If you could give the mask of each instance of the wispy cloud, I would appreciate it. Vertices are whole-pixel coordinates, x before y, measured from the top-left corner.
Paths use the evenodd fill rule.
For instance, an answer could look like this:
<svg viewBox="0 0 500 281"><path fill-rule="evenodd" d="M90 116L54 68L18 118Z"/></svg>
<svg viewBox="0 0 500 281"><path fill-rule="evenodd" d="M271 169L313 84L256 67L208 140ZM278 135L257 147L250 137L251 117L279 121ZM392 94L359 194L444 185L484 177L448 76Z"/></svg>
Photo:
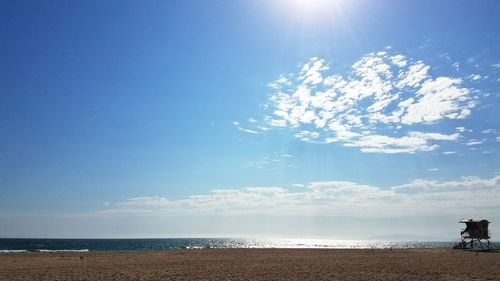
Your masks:
<svg viewBox="0 0 500 281"><path fill-rule="evenodd" d="M113 204L97 213L104 214L116 214L163 215L167 216L184 215L227 215L250 214L279 215L303 215L366 216L367 211L371 216L384 216L398 214L397 216L431 214L477 214L487 208L500 208L500 175L489 178L465 177L449 181L442 181L418 179L405 184L385 188L344 181L330 181L312 182L305 186L295 183L294 188L303 188L302 191L293 192L287 189L279 187L250 187L238 189L216 189L207 194L193 195L183 199L173 200L161 196L139 197L130 198L125 201Z"/></svg>
<svg viewBox="0 0 500 281"><path fill-rule="evenodd" d="M269 86L276 92L270 96L267 108L273 111L265 119L270 127L288 127L295 131L295 137L303 141L319 143L339 143L344 146L357 147L364 152L393 153L414 153L420 151L430 151L439 148L439 143L459 140L462 129L455 132L425 132L420 130L445 119L454 120L464 119L470 115L477 102L476 91L463 86L463 79L444 76L433 76L430 72L431 66L421 61L406 57L400 54L391 55L384 51L365 55L352 65L352 70L344 74L333 74L329 72L330 67L324 59L313 57L301 67L300 71L286 76L282 75Z"/></svg>
<svg viewBox="0 0 500 281"><path fill-rule="evenodd" d="M482 76L478 74L472 74L466 77L469 79L475 81L482 79Z"/></svg>
<svg viewBox="0 0 500 281"><path fill-rule="evenodd" d="M380 135L375 135L361 136L358 140L353 140L343 145L346 146L360 147L362 152L402 153L404 152L409 153L413 153L419 151L430 151L435 149L439 146L436 144L430 144L429 141L437 141L456 140L460 137L458 133L450 135L445 135L437 133L410 132L407 136L396 138Z"/></svg>
<svg viewBox="0 0 500 281"><path fill-rule="evenodd" d="M237 127L238 129L238 130L248 133L255 134L259 134L259 132L255 130L245 128L241 127L239 122L235 121L233 121L233 125Z"/></svg>
<svg viewBox="0 0 500 281"><path fill-rule="evenodd" d="M242 128L240 127L238 127L239 130L245 132L253 134L259 134L259 132L254 130Z"/></svg>
<svg viewBox="0 0 500 281"><path fill-rule="evenodd" d="M479 145L485 142L486 139L483 139L479 141L480 140L471 139L473 140L468 141L466 144L466 145L471 146Z"/></svg>
<svg viewBox="0 0 500 281"><path fill-rule="evenodd" d="M282 88L283 87L292 85L291 84L291 80L290 82L289 78L284 75L280 75L280 77L273 82L269 83L268 86L274 89L278 90Z"/></svg>
<svg viewBox="0 0 500 281"><path fill-rule="evenodd" d="M486 129L482 131L481 132L481 133L486 134L494 133L497 131L494 129Z"/></svg>

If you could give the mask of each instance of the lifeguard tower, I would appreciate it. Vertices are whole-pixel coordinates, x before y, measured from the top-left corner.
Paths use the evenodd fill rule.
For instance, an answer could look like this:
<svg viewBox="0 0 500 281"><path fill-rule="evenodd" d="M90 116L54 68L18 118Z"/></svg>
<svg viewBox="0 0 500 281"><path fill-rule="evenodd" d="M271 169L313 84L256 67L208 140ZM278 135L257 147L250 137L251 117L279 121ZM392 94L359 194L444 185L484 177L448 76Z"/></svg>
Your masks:
<svg viewBox="0 0 500 281"><path fill-rule="evenodd" d="M454 249L473 250L486 251L499 250L499 248L493 243L489 241L490 237L490 233L488 227L490 223L487 219L477 220L471 219L467 220L464 219L458 222L460 223L464 223L466 227L460 231L461 241L455 244Z"/></svg>

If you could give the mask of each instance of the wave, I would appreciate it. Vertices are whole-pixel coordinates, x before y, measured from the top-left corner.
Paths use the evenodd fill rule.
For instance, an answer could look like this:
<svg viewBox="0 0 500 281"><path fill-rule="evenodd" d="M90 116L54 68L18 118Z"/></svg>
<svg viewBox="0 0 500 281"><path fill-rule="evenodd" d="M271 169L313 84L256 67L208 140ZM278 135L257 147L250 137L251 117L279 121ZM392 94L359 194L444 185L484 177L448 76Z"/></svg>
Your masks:
<svg viewBox="0 0 500 281"><path fill-rule="evenodd" d="M9 249L5 250L0 250L0 253L14 253L33 252L49 253L54 252L90 252L90 250L88 249L64 249L58 250L44 249L40 249L24 250L26 249L20 250L14 250Z"/></svg>
<svg viewBox="0 0 500 281"><path fill-rule="evenodd" d="M42 249L38 249L34 251L37 252L41 252L45 253L56 252L90 252L90 250L88 249L64 249L58 250Z"/></svg>
<svg viewBox="0 0 500 281"><path fill-rule="evenodd" d="M27 252L27 250L0 250L0 253L14 253Z"/></svg>

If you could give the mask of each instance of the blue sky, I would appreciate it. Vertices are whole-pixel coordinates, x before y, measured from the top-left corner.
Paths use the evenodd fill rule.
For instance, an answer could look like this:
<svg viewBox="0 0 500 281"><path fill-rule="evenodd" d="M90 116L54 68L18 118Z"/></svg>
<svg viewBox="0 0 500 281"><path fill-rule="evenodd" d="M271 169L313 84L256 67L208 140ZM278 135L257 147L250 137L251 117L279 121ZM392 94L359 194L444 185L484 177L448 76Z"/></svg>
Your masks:
<svg viewBox="0 0 500 281"><path fill-rule="evenodd" d="M418 232L425 235L421 227L446 223L450 227L437 235L444 238L454 234L457 219L482 216L500 221L499 122L500 48L498 2L442 1L272 1L106 1L69 2L65 1L8 1L1 4L0 24L0 132L0 236L228 236L289 235L345 237L321 222L353 217L350 227L362 237L370 221L399 220L398 226L383 234ZM294 219L310 226L297 235ZM229 222L210 227L203 218ZM136 221L133 228L127 222Z"/></svg>

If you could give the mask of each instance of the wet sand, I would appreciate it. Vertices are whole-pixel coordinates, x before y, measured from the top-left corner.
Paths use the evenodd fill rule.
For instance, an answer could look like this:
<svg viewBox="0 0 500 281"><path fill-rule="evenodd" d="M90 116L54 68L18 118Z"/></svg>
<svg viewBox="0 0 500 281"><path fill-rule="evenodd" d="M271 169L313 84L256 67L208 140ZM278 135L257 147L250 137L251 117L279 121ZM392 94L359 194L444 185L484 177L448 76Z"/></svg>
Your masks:
<svg viewBox="0 0 500 281"><path fill-rule="evenodd" d="M12 281L17 280L500 280L500 253L480 253L443 249L381 250L282 249L204 249L198 250L135 252L48 253L16 253L0 254L0 280Z"/></svg>

